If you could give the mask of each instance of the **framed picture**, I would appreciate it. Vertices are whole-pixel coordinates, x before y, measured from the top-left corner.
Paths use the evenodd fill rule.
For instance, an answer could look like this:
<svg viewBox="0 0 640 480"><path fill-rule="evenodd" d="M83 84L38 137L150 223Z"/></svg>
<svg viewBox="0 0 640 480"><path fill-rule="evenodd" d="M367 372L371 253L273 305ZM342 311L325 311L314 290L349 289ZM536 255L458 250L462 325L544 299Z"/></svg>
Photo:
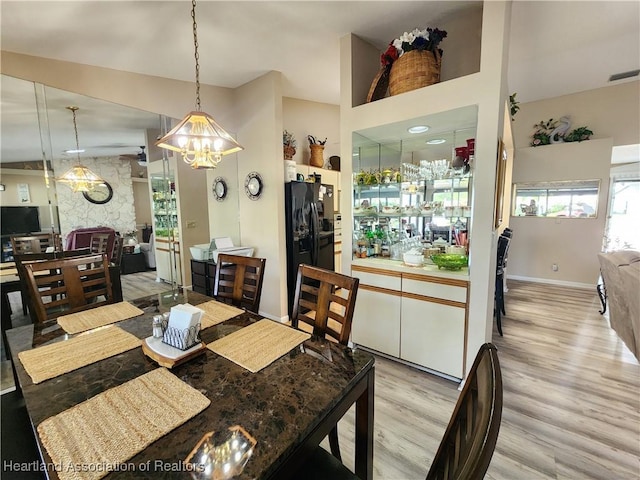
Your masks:
<svg viewBox="0 0 640 480"><path fill-rule="evenodd" d="M28 184L19 183L21 184L17 184L18 202L21 203L31 203L29 188Z"/></svg>
<svg viewBox="0 0 640 480"><path fill-rule="evenodd" d="M504 203L504 188L506 171L507 159L508 155L502 139L498 139L498 143L497 158L496 173L495 196L494 229L498 229L503 220L502 215Z"/></svg>

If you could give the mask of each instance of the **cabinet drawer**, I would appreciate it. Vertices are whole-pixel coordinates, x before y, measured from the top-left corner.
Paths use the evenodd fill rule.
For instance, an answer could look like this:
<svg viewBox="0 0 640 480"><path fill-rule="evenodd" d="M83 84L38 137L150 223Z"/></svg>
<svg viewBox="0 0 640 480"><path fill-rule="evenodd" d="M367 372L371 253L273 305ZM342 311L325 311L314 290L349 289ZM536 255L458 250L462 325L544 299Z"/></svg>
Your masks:
<svg viewBox="0 0 640 480"><path fill-rule="evenodd" d="M195 260L191 260L191 269L193 273L205 276L206 267L206 263L201 261Z"/></svg>
<svg viewBox="0 0 640 480"><path fill-rule="evenodd" d="M215 278L216 264L214 263L207 262L206 266L207 268L207 277L213 280Z"/></svg>
<svg viewBox="0 0 640 480"><path fill-rule="evenodd" d="M193 272L192 277L192 283L194 288L197 286L202 288L206 290L207 286L207 280L205 276L203 275L199 275Z"/></svg>
<svg viewBox="0 0 640 480"><path fill-rule="evenodd" d="M379 274L362 271L352 267L352 276L360 279L360 285L367 285L375 287L398 291L400 291L402 283L401 274L396 272L388 272L388 274Z"/></svg>
<svg viewBox="0 0 640 480"><path fill-rule="evenodd" d="M412 278L402 277L402 291L405 292L423 296L434 297L457 302L466 303L467 291L466 287L459 286L420 280Z"/></svg>

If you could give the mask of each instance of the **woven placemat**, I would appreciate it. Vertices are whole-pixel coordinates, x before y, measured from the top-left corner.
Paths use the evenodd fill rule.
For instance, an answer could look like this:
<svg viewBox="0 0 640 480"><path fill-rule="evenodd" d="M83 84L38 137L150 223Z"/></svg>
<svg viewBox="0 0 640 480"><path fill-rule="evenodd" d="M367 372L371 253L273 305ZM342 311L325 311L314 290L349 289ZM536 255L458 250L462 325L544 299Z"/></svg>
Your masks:
<svg viewBox="0 0 640 480"><path fill-rule="evenodd" d="M111 325L82 334L68 340L20 352L18 356L25 369L30 376L34 384L47 380L90 364L140 346L142 340L116 326Z"/></svg>
<svg viewBox="0 0 640 480"><path fill-rule="evenodd" d="M196 308L200 308L205 312L201 321L201 330L214 326L238 315L244 312L242 309L214 300L196 305Z"/></svg>
<svg viewBox="0 0 640 480"><path fill-rule="evenodd" d="M210 403L209 399L165 369L159 368L100 394L44 421L37 428L38 434L53 463L61 466L58 474L61 480L92 480L101 478L144 449L152 443L204 410Z"/></svg>
<svg viewBox="0 0 640 480"><path fill-rule="evenodd" d="M120 321L144 314L144 311L134 306L128 302L124 301L95 308L71 314L58 317L57 322L67 333L74 334Z"/></svg>
<svg viewBox="0 0 640 480"><path fill-rule="evenodd" d="M306 333L267 319L263 319L209 344L208 348L218 354L254 373L267 366L312 336Z"/></svg>

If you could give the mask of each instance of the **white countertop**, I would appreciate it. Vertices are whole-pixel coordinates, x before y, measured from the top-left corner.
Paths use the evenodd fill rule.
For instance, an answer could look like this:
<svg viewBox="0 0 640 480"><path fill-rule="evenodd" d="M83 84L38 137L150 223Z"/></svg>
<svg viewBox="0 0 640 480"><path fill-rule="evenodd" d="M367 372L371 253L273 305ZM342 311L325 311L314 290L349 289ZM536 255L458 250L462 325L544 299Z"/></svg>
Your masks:
<svg viewBox="0 0 640 480"><path fill-rule="evenodd" d="M378 258L355 258L351 262L352 266L360 266L392 271L398 272L419 274L430 275L436 277L448 278L462 280L469 280L469 271L467 266L459 270L450 270L440 269L435 265L427 264L421 267L408 266L401 261Z"/></svg>

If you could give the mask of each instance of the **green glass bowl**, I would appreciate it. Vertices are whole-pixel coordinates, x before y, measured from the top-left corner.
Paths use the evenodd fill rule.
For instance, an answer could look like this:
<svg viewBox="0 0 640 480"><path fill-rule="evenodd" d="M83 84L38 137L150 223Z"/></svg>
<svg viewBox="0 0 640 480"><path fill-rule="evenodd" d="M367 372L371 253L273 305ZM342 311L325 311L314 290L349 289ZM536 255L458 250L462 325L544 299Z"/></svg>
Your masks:
<svg viewBox="0 0 640 480"><path fill-rule="evenodd" d="M430 257L434 264L438 266L439 269L443 268L449 270L459 270L463 268L468 266L468 258L466 255L456 254L435 254Z"/></svg>

